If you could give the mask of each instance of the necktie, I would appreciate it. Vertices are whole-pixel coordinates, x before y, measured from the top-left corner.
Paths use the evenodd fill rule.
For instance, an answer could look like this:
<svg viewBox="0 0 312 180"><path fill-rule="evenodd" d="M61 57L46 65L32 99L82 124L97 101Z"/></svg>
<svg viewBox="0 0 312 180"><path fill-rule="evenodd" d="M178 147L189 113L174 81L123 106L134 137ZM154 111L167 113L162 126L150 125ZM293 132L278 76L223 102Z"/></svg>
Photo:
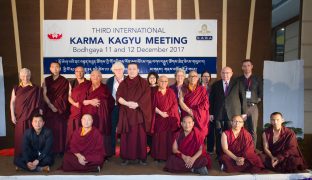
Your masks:
<svg viewBox="0 0 312 180"><path fill-rule="evenodd" d="M225 82L225 92L224 93L226 97L228 94L229 86L228 82Z"/></svg>

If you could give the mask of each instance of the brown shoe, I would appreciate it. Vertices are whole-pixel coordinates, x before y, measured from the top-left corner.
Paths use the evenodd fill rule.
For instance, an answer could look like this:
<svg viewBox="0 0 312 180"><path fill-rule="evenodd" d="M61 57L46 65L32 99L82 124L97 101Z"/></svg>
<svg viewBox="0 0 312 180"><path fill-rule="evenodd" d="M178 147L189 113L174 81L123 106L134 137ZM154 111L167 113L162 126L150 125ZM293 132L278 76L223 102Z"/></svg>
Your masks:
<svg viewBox="0 0 312 180"><path fill-rule="evenodd" d="M49 166L45 166L41 168L41 171L44 172L49 173L50 171L50 167Z"/></svg>

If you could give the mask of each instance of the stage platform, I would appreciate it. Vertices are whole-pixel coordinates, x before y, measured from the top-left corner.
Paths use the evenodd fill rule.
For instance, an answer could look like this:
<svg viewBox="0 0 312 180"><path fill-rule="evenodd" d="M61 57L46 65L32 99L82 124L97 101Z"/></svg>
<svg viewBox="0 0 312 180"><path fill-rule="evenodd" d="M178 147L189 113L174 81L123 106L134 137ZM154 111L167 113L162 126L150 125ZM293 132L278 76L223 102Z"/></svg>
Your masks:
<svg viewBox="0 0 312 180"><path fill-rule="evenodd" d="M0 156L0 179L27 179L31 180L42 179L48 180L79 179L89 180L96 179L101 179L105 178L106 180L115 179L140 180L171 180L175 179L184 180L192 180L211 179L215 180L224 179L238 180L257 179L266 180L273 179L271 180L284 179L312 179L312 171L306 171L301 173L291 174L278 174L273 172L269 172L269 174L250 174L228 173L221 171L216 160L215 161L215 156L212 156L213 162L213 167L209 171L209 176L200 176L192 173L174 174L163 171L164 163L159 163L155 162L152 158L148 157L148 165L144 166L136 164L131 164L127 166L120 166L121 161L120 158L115 157L111 158L109 162L105 163L99 173L81 173L65 172L57 169L61 166L62 158L58 157L55 160L55 164L51 167L51 171L48 173L33 173L25 171L16 171L13 162L13 156Z"/></svg>

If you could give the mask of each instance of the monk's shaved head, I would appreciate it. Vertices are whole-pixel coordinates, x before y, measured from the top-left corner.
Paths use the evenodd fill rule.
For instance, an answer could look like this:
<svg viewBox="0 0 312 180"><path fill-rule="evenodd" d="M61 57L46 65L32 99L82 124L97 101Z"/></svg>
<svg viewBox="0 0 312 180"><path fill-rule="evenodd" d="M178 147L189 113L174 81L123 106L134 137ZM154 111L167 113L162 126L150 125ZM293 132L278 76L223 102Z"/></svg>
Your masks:
<svg viewBox="0 0 312 180"><path fill-rule="evenodd" d="M82 125L82 127L87 128L88 128L92 127L93 121L93 117L89 114L84 114L82 117L81 121Z"/></svg>

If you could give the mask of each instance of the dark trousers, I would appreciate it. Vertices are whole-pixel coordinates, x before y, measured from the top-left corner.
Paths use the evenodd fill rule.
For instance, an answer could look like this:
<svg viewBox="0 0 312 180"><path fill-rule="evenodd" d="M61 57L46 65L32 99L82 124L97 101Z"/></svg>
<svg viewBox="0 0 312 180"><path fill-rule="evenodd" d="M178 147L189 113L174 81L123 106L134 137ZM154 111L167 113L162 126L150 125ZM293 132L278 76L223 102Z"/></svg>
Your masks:
<svg viewBox="0 0 312 180"><path fill-rule="evenodd" d="M214 151L215 139L215 123L213 122L209 122L209 126L208 129L209 127L208 133L209 131L207 138L207 151L211 153Z"/></svg>
<svg viewBox="0 0 312 180"><path fill-rule="evenodd" d="M111 138L112 150L113 154L115 154L116 142L116 130L118 122L119 116L119 106L115 105L112 112L112 127L111 136L112 140Z"/></svg>
<svg viewBox="0 0 312 180"><path fill-rule="evenodd" d="M215 127L216 143L216 153L219 158L220 156L222 151L221 142L221 138L222 132L231 128L231 124L230 121L225 119L225 120L222 121L218 120L215 121Z"/></svg>
<svg viewBox="0 0 312 180"><path fill-rule="evenodd" d="M28 171L32 171L29 169L28 170L27 163L30 162L31 162L35 160L37 158L33 158L27 162L23 157L19 156L20 157L15 157L14 160L14 164L18 167ZM52 156L46 156L46 157L39 161L39 163L37 167L50 166L53 164L54 160ZM36 170L31 170L34 171L38 171L38 169L34 169Z"/></svg>
<svg viewBox="0 0 312 180"><path fill-rule="evenodd" d="M257 134L258 118L258 108L256 104L253 105L249 106L248 105L247 112L247 118L246 123L247 129L250 133L252 136L254 143L255 147L257 143Z"/></svg>

